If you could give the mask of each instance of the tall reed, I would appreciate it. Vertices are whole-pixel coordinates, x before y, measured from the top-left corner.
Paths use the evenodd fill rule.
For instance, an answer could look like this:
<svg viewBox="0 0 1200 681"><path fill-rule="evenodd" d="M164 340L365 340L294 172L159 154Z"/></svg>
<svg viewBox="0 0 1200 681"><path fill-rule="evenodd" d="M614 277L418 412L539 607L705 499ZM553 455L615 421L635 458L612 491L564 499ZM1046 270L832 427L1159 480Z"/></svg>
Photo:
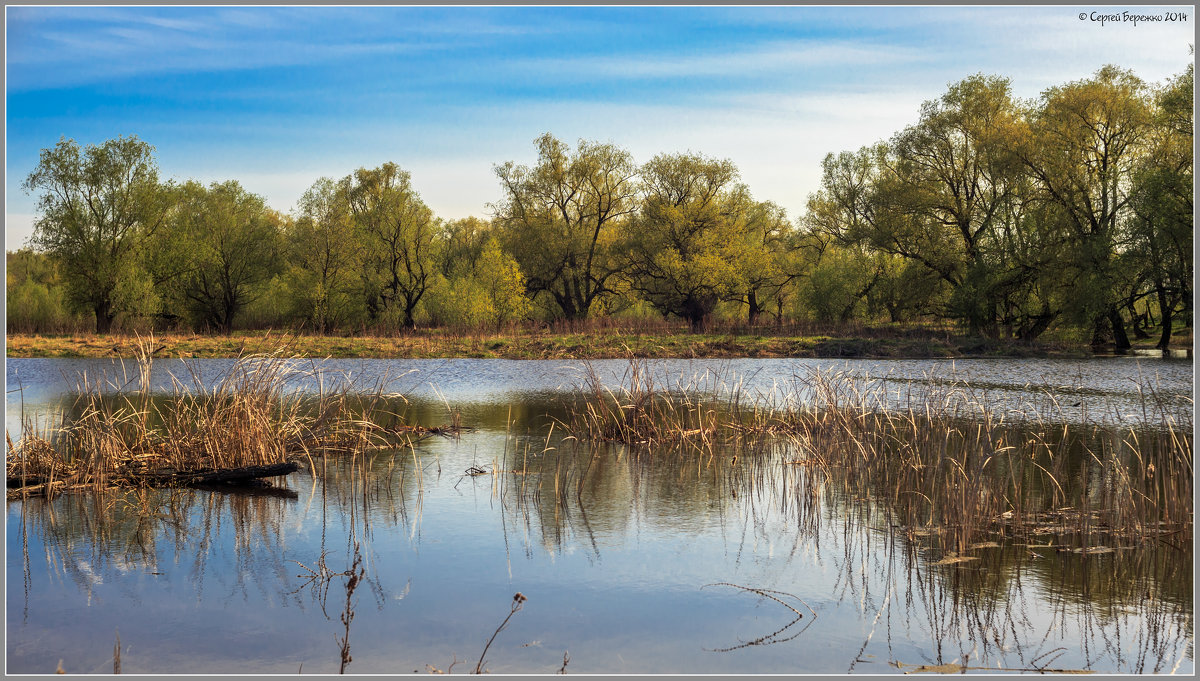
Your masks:
<svg viewBox="0 0 1200 681"><path fill-rule="evenodd" d="M685 445L711 453L715 445L737 440L741 448L756 441L782 438L791 444L793 460L823 471L831 489L854 498L867 497L886 504L898 526L943 534L944 548L962 553L985 532L1027 533L1048 529L1090 536L1149 537L1192 530L1192 425L1147 394L1147 423L1122 430L1095 423L1061 421L1045 409L1022 422L1009 423L989 403L988 394L965 383L940 382L890 398L881 387L844 372L815 371L795 378L784 398L744 400L739 385L724 398L699 390L667 391L654 384L649 363L632 359L618 390L604 386L593 368L588 373L584 398L573 406L567 425L575 434L597 441L615 441L659 451Z"/></svg>
<svg viewBox="0 0 1200 681"><path fill-rule="evenodd" d="M153 337L140 341L134 377L117 384L107 376L82 376L75 390L74 401L57 428L26 432L17 446L9 440L5 468L10 481L41 484L55 481L87 485L136 484L141 476L273 465L291 461L311 462L311 457L333 451L357 452L395 440L381 422L397 417L387 407L395 397L377 388L372 391L353 391L349 381L327 384L314 363L278 355L239 357L230 370L212 384L203 379L198 364L187 364L191 385L172 375L170 394L152 394L151 380ZM316 385L315 391L299 389L302 384Z"/></svg>

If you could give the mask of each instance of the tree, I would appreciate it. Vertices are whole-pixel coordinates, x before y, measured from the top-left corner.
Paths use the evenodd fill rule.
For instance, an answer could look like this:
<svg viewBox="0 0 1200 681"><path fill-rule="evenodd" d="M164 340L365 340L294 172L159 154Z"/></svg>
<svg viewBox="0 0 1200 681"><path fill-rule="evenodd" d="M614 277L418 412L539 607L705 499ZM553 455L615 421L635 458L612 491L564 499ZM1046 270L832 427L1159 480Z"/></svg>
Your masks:
<svg viewBox="0 0 1200 681"><path fill-rule="evenodd" d="M479 258L474 278L483 288L489 314L489 321L499 327L507 322L521 319L527 316L531 308L531 301L526 297L524 278L515 259L503 252L499 243L495 238L490 238L486 243Z"/></svg>
<svg viewBox="0 0 1200 681"><path fill-rule="evenodd" d="M432 282L437 266L436 241L438 222L412 186L410 174L389 162L375 169L360 168L346 180L351 211L365 254L362 273L367 312L371 321L378 321L384 311L394 309L402 315L402 323L407 329L415 326L414 312Z"/></svg>
<svg viewBox="0 0 1200 681"><path fill-rule="evenodd" d="M600 296L611 293L610 280L618 271L611 249L612 227L631 215L636 209L635 167L629 152L612 145L580 140L573 155L566 144L547 133L535 140L538 151L538 164L532 168L508 162L494 169L503 186L506 197L492 207L507 250L517 259L531 294L550 294L563 318L584 319Z"/></svg>
<svg viewBox="0 0 1200 681"><path fill-rule="evenodd" d="M801 230L797 237L798 255L796 266L797 274L798 311L820 321L847 321L857 315L867 314L872 311L875 294L883 277L884 263L890 258L899 258L873 249L861 241L843 239L821 228L818 218L825 215L816 209L819 196L810 197L809 213L800 221Z"/></svg>
<svg viewBox="0 0 1200 681"><path fill-rule="evenodd" d="M137 267L142 245L164 222L169 207L168 194L160 185L152 146L134 137L121 137L81 149L75 141L62 138L54 148L42 150L38 165L22 184L26 192L42 192L38 202L40 216L35 223L32 244L51 254L60 265L69 300L76 306L94 312L97 333L109 333L115 316L133 301L121 299L120 286L131 277Z"/></svg>
<svg viewBox="0 0 1200 681"><path fill-rule="evenodd" d="M984 257L979 266L987 269L968 278L968 282L981 282L987 286L980 297L988 306L988 314L995 322L1003 326L1007 335L1029 342L1041 335L1058 319L1070 301L1063 295L1070 287L1063 276L1061 263L1069 258L1066 242L1058 226L1061 222L1057 207L1037 200L1032 178L1025 175L998 209L1004 214L995 224L992 234L982 245ZM971 292L960 289L960 301L964 301Z"/></svg>
<svg viewBox="0 0 1200 681"><path fill-rule="evenodd" d="M447 221L443 226L441 240L443 244L441 251L441 270L444 277L448 278L473 273L483 252L486 242L493 237L492 224L473 216L462 219Z"/></svg>
<svg viewBox="0 0 1200 681"><path fill-rule="evenodd" d="M992 277L998 273L994 263L988 261L988 249L1000 222L1010 214L1005 209L1023 171L1011 148L1018 132L1019 118L1007 79L979 74L953 84L940 99L923 103L919 122L892 138L894 161L889 165L896 184L893 190L893 209L910 215L917 230L926 234L944 232L936 241L938 254L918 256L939 264L932 268L952 286L950 313L966 321L972 331L996 334L1000 306ZM920 253L925 246L917 238L898 245L897 252Z"/></svg>
<svg viewBox="0 0 1200 681"><path fill-rule="evenodd" d="M850 299L872 298L895 319L911 311L946 314L946 298L941 291L955 282L959 263L949 231L924 227L911 210L900 206L901 184L892 171L891 147L884 143L854 151L825 156L821 189L809 197L803 223L809 280L836 273L839 282L806 282L803 288L810 300L809 307L819 317L849 318L855 307L815 305L810 298L829 286L850 287ZM904 267L897 259L912 265ZM930 279L943 282L940 287Z"/></svg>
<svg viewBox="0 0 1200 681"><path fill-rule="evenodd" d="M1075 317L1093 329L1093 343L1100 343L1110 329L1117 349L1131 347L1120 312L1121 296L1117 288L1122 276L1116 257L1124 239L1124 217L1129 213L1131 200L1136 196L1134 176L1151 130L1152 120L1144 83L1129 71L1106 65L1094 77L1045 90L1031 115L1031 130L1019 147L1023 162L1036 181L1043 200L1055 205L1065 237L1070 240L1069 261L1059 263L1074 274L1072 307Z"/></svg>
<svg viewBox="0 0 1200 681"><path fill-rule="evenodd" d="M319 178L301 197L296 221L288 236L288 281L297 310L321 335L349 320L361 302L358 298L363 249L355 230L350 208L347 181L337 182L329 178Z"/></svg>
<svg viewBox="0 0 1200 681"><path fill-rule="evenodd" d="M63 284L54 261L46 254L26 247L14 252L6 252L6 323L9 332L39 333L62 331L69 325L78 321L68 311Z"/></svg>
<svg viewBox="0 0 1200 681"><path fill-rule="evenodd" d="M1134 175L1136 192L1130 204L1134 214L1129 224L1131 242L1128 255L1144 273L1162 320L1158 347L1165 350L1169 345L1176 312L1190 312L1192 303L1194 207L1193 111L1194 67L1188 64L1187 70L1167 83L1157 94L1155 115L1149 141L1150 153L1146 154Z"/></svg>
<svg viewBox="0 0 1200 681"><path fill-rule="evenodd" d="M746 287L742 265L748 258L744 208L750 203L746 187L734 184L739 174L732 161L709 159L694 154L658 155L641 168L645 193L639 217L628 225L622 247L626 273L630 286L665 316L675 315L687 320L695 330L721 300L734 300Z"/></svg>
<svg viewBox="0 0 1200 681"><path fill-rule="evenodd" d="M747 241L744 253L746 257L741 264L742 273L741 278L745 285L744 293L741 299L747 306L747 321L753 325L770 302L778 297L782 289L795 279L798 273L790 255L795 251L795 234L783 208L770 201L754 203L746 212L743 234Z"/></svg>
<svg viewBox="0 0 1200 681"><path fill-rule="evenodd" d="M809 275L800 287L800 300L815 320L825 322L846 322L865 313L868 294L879 280L878 271L871 268L865 261L870 258L857 249L830 244L813 265Z"/></svg>
<svg viewBox="0 0 1200 681"><path fill-rule="evenodd" d="M247 192L237 181L213 183L207 188L191 180L183 186L179 214L180 232L194 248L194 267L180 279L180 292L195 323L229 333L239 312L261 294L261 288L276 272L279 261L281 228L284 222L282 216L267 208L262 197Z"/></svg>

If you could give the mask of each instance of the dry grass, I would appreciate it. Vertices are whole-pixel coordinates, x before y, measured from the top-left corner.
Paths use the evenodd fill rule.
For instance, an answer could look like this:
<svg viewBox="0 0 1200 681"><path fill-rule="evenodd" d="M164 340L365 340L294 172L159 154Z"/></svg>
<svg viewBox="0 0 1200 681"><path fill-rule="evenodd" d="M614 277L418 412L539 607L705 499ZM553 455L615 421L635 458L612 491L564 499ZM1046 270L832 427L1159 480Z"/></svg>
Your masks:
<svg viewBox="0 0 1200 681"><path fill-rule="evenodd" d="M848 492L887 500L905 527L942 527L955 552L963 552L985 532L1027 533L1044 528L1047 514L1055 514L1055 530L1090 535L1100 533L1139 538L1192 530L1192 424L1175 422L1164 407L1145 412L1163 415L1160 422L1122 429L1088 423L1059 423L1041 419L1015 424L1006 423L968 389L951 389L897 409L883 409L872 394L858 392L858 384L842 376L816 374L807 382L818 398L812 407L785 414L786 432L808 456L835 470Z"/></svg>
<svg viewBox="0 0 1200 681"><path fill-rule="evenodd" d="M170 396L151 396L150 376L154 337L139 342L134 390L108 378L83 376L75 390L75 403L55 429L41 429L27 423L21 441L14 445L9 436L6 463L7 480L39 485L46 489L76 486L101 487L138 484L153 476L273 465L295 461L310 465L313 457L332 452L360 452L380 446L394 446L407 438L403 433L380 423L398 418L386 406L397 396L375 391L352 391L348 381L335 388L322 383L315 393L293 389L298 382L315 382L315 363L276 355L240 357L229 373L211 385L204 384L193 365L190 388L175 376Z"/></svg>
<svg viewBox="0 0 1200 681"><path fill-rule="evenodd" d="M965 335L947 326L790 323L786 325L749 325L738 323L711 325L697 333L684 326L661 321L605 318L575 322L514 326L499 330L432 328L388 332L364 329L353 335L318 335L285 330L241 331L226 336L177 332L161 335L155 350L158 357L187 358L237 357L247 354L272 354L278 352L309 357L414 358L598 359L634 356L654 358L689 357L919 357L1087 355L1089 346L1046 341L1032 345L1010 341L998 342ZM139 341L136 335L68 334L12 334L7 337L8 357L133 357Z"/></svg>
<svg viewBox="0 0 1200 681"><path fill-rule="evenodd" d="M710 451L713 443L710 437L718 431L717 411L705 392L685 387L668 392L656 383L648 363L644 360L631 359L621 381L622 387L615 389L606 386L593 365L588 364L583 398L571 412L570 422L561 424L569 431L584 435L590 440L653 446L688 442Z"/></svg>
<svg viewBox="0 0 1200 681"><path fill-rule="evenodd" d="M986 533L1033 535L1052 531L1091 536L1151 537L1192 532L1192 426L1151 394L1143 394L1145 425L1121 429L1093 423L1064 423L1044 413L1020 423L1007 423L989 407L986 395L961 384L935 385L919 395L910 392L899 406L887 403L885 395L847 374L814 372L798 379L782 402L745 404L737 385L723 396L701 390L664 390L655 383L646 363L632 359L619 389L605 387L593 371L589 376L584 397L573 406L564 427L585 440L623 443L649 451L683 448L712 454L716 447L760 445L766 440L785 440L791 447L784 463L817 471L845 498L880 500L891 510L893 522L911 533L939 535L944 549L961 554Z"/></svg>

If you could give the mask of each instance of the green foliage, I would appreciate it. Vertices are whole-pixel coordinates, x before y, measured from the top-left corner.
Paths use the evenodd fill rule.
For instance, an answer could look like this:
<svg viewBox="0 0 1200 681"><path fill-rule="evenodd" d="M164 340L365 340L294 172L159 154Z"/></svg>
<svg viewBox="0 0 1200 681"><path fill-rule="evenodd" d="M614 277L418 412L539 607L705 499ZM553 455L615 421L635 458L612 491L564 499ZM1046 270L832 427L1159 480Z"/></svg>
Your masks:
<svg viewBox="0 0 1200 681"><path fill-rule="evenodd" d="M348 180L336 182L328 178L321 178L311 186L301 198L297 218L287 231L285 238L286 263L282 284L293 316L321 335L363 321L366 314L361 277L365 263L366 253L356 229L350 207Z"/></svg>
<svg viewBox="0 0 1200 681"><path fill-rule="evenodd" d="M823 322L843 322L862 317L866 311L866 293L876 279L866 257L852 249L841 248L834 246L825 251L811 269L800 288L799 303L812 319Z"/></svg>
<svg viewBox="0 0 1200 681"><path fill-rule="evenodd" d="M944 280L916 261L887 253L874 253L872 257L876 279L866 294L868 317L876 317L885 314L888 321L903 322L934 314L945 307L948 286Z"/></svg>
<svg viewBox="0 0 1200 681"><path fill-rule="evenodd" d="M192 267L178 279L176 293L195 325L225 333L230 332L239 313L262 294L264 286L275 274L280 263L281 235L285 219L266 206L262 198L248 192L234 180L221 183L213 183L207 188L195 182L187 182L182 188L177 214L176 236L186 240L192 250Z"/></svg>
<svg viewBox="0 0 1200 681"><path fill-rule="evenodd" d="M55 263L48 255L27 248L6 254L6 328L11 333L37 333L60 332L94 324L89 315L80 315L72 312Z"/></svg>
<svg viewBox="0 0 1200 681"><path fill-rule="evenodd" d="M138 327L145 329L152 325L154 317L162 311L163 305L159 290L148 273L138 265L131 263L127 270L121 273L113 293L113 299L116 308L122 310L123 325L128 331Z"/></svg>
<svg viewBox="0 0 1200 681"><path fill-rule="evenodd" d="M431 285L427 299L427 305L430 312L432 324L459 329L474 329L490 325L492 322L486 293L482 285L471 275L459 276L449 279L438 273Z"/></svg>
<svg viewBox="0 0 1200 681"><path fill-rule="evenodd" d="M462 328L487 326L498 329L507 323L527 319L532 312L533 304L526 294L524 278L514 258L503 251L497 239L493 237L486 241L472 269L465 266L450 279L440 276L430 292L429 309L434 320L441 324Z"/></svg>
<svg viewBox="0 0 1200 681"><path fill-rule="evenodd" d="M414 314L437 271L439 223L412 186L410 174L393 163L386 163L375 169L360 168L344 180L355 231L363 252L361 279L368 319L388 325L398 322L409 328L415 326Z"/></svg>
<svg viewBox="0 0 1200 681"><path fill-rule="evenodd" d="M1075 318L1086 317L1084 323L1093 326L1097 343L1102 340L1107 326L1119 348L1130 346L1119 314L1120 280L1126 275L1117 265L1124 221L1137 190L1134 174L1152 131L1153 120L1145 84L1132 73L1107 65L1090 78L1046 90L1031 113L1030 132L1019 149L1024 164L1034 179L1041 200L1056 205L1063 237L1074 256L1063 263L1075 273L1075 297L1084 303L1073 310Z"/></svg>
<svg viewBox="0 0 1200 681"><path fill-rule="evenodd" d="M1193 109L1194 69L1190 64L1186 71L1166 84L1156 95L1155 124L1148 143L1150 150L1134 170L1134 183L1137 188L1130 203L1134 215L1128 220L1129 240L1123 266L1144 273L1144 295L1152 296L1160 316L1161 333L1158 347L1168 347L1176 314L1181 314L1191 323L1194 269L1193 251L1194 209ZM1130 292L1130 299L1136 298L1141 291L1135 286Z"/></svg>
<svg viewBox="0 0 1200 681"><path fill-rule="evenodd" d="M296 316L295 308L289 303L293 302L295 293L285 272L274 276L260 286L258 295L247 301L237 318L239 327L254 329L264 329L285 328L297 322L303 323L305 320Z"/></svg>
<svg viewBox="0 0 1200 681"><path fill-rule="evenodd" d="M441 271L444 277L462 276L475 271L486 242L493 237L494 231L490 223L473 216L464 219L447 221L443 224L441 238L442 243L441 254Z"/></svg>
<svg viewBox="0 0 1200 681"><path fill-rule="evenodd" d="M520 320L528 316L532 307L531 302L525 293L525 281L516 260L502 251L498 241L493 238L488 240L479 258L475 276L483 291L488 315L487 320L498 327L508 322Z"/></svg>
<svg viewBox="0 0 1200 681"><path fill-rule="evenodd" d="M152 146L134 137L122 137L82 148L72 140L61 139L55 147L42 150L37 166L23 182L26 192L41 192L38 201L40 216L36 221L32 244L55 258L62 272L68 300L79 309L90 309L95 315L96 331L108 332L116 315L131 298L116 296L122 277L139 260L144 243L166 220L169 193L160 185Z"/></svg>
<svg viewBox="0 0 1200 681"><path fill-rule="evenodd" d="M49 288L44 284L25 279L15 286L9 285L6 291L7 329L10 333L29 333L59 328L66 320L67 316L61 289L56 290L57 295L52 294Z"/></svg>
<svg viewBox="0 0 1200 681"><path fill-rule="evenodd" d="M237 184L159 183L152 147L132 136L85 147L65 139L44 152L23 186L40 197L32 250L8 255L9 330L62 328L91 321L102 332L118 321L129 328L168 324L180 314L197 327L228 331L239 325L292 325L322 333L410 328L420 322L462 328L495 328L526 319L570 324L589 317L677 317L697 328L707 319L804 318L828 322L954 320L971 333L1033 341L1044 333L1128 345L1127 328L1143 340L1155 326L1165 348L1175 327L1193 321L1193 67L1154 88L1122 69L1108 65L1086 79L1049 88L1035 101L1015 103L1008 79L980 74L961 79L915 112L915 121L885 141L825 156L820 189L809 196L806 213L793 223L778 204L754 199L732 162L693 154L659 154L640 167L616 144L580 140L574 148L547 133L534 140L538 160L529 166L509 162L493 167L502 191L489 219L439 220L414 190L409 174L392 163L313 183L289 218L278 214Z"/></svg>
<svg viewBox="0 0 1200 681"><path fill-rule="evenodd" d="M767 201L752 204L745 209L745 222L741 236L745 240L740 266L740 279L744 284L744 291L739 297L740 302L745 303L748 323L753 324L772 302L778 300L785 295L784 290L799 274L799 264L797 260L798 234L787 219L785 210L772 202Z"/></svg>
<svg viewBox="0 0 1200 681"><path fill-rule="evenodd" d="M1191 68L1152 96L1148 87L1128 71L1106 66L1091 78L1046 90L1038 101L1022 108L1011 99L1007 79L978 75L953 84L942 98L923 104L918 122L881 144L825 157L821 190L810 196L801 239L894 258L866 258L861 267L873 269L878 279L866 292L870 315L886 309L893 320L908 314L932 314L958 319L973 332L1032 340L1058 322L1087 327L1099 341L1108 332L1119 347L1128 347L1123 321L1155 309L1140 302L1153 295L1162 318L1176 310L1190 314L1191 281ZM845 281L846 268L823 264L804 276ZM811 281L804 288L810 298L823 290L836 298L840 287ZM841 307L826 301L823 316Z"/></svg>
<svg viewBox="0 0 1200 681"><path fill-rule="evenodd" d="M516 258L531 294L549 296L557 306L555 316L570 319L585 319L598 298L611 294L617 267L613 250L615 227L625 222L637 209L636 168L629 152L613 145L580 140L574 153L562 142L546 132L534 142L538 149L538 164L532 168L508 162L493 169L503 185L504 198L492 206L505 249Z"/></svg>
<svg viewBox="0 0 1200 681"><path fill-rule="evenodd" d="M733 162L706 158L693 154L657 155L641 169L646 194L637 219L629 222L622 241L623 271L629 285L662 314L682 317L694 328L713 312L719 301L729 299L746 290L745 266L750 260L750 242L746 231L747 207L751 204L745 186L735 184L738 174Z"/></svg>

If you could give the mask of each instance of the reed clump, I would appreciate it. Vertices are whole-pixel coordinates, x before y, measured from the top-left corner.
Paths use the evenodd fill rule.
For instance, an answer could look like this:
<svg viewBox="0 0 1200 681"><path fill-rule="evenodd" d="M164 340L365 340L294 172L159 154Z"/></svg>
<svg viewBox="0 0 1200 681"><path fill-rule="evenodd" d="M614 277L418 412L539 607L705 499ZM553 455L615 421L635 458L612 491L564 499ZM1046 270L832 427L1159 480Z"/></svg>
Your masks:
<svg viewBox="0 0 1200 681"><path fill-rule="evenodd" d="M783 440L790 444L785 464L800 464L815 470L841 498L883 501L891 523L917 535L938 537L944 549L965 552L985 534L1028 536L1071 534L1087 543L1100 537L1130 539L1192 533L1192 426L1162 404L1147 404L1143 414L1158 417L1129 428L1058 419L1046 408L1011 423L989 403L987 394L964 383L932 381L929 387L892 396L881 386L846 373L816 371L796 378L782 397L746 401L737 388L724 398L702 391L666 391L655 385L646 364L633 359L619 389L605 388L591 370L583 398L572 407L567 425L576 435L595 441L613 441L659 450L690 444L711 452L715 446L736 442L742 451L775 452L774 448L746 446Z"/></svg>
<svg viewBox="0 0 1200 681"><path fill-rule="evenodd" d="M608 387L591 364L587 365L582 396L568 409L569 417L561 425L570 432L595 442L612 442L654 448L685 445L704 451L712 451L715 436L732 434L740 429L734 425L741 393L735 385L726 397L719 397L696 378L690 383L669 387L657 381L646 359L630 359L619 388Z"/></svg>
<svg viewBox="0 0 1200 681"><path fill-rule="evenodd" d="M744 398L742 381L726 382L719 373L707 372L699 375L679 376L672 384L663 376L655 377L651 360L631 357L617 388L607 386L592 364L588 362L581 392L568 408L568 416L558 424L579 438L597 442L611 442L655 450L667 447L683 447L710 454L716 447L736 444L749 434L762 434L779 426L767 417L775 412L758 404L748 404Z"/></svg>
<svg viewBox="0 0 1200 681"><path fill-rule="evenodd" d="M347 382L335 389L326 387L303 360L275 355L241 357L219 380L209 383L201 379L197 365L190 364L191 388L173 376L170 394L151 394L152 338L141 344L134 378L119 386L104 377L82 377L76 388L74 400L55 429L38 429L27 423L21 440L15 446L9 436L5 467L9 487L52 489L206 482L228 478L196 476L200 473L244 471L249 479L287 473L316 456L334 452L354 453L395 443L405 436L379 422L397 418L385 408L393 396L381 392L352 392ZM315 392L295 389L299 383L318 383Z"/></svg>
<svg viewBox="0 0 1200 681"><path fill-rule="evenodd" d="M786 432L809 457L837 474L833 476L848 493L886 500L897 522L908 528L937 528L943 535L943 546L962 553L985 532L1023 535L1074 534L1089 542L1101 535L1138 539L1192 531L1192 425L1171 419L1122 429L1091 423L1048 422L1044 415L1017 423L1007 423L989 407L986 397L961 384L933 388L918 401L894 407L884 404L879 392L868 392L846 375L814 374L805 382L813 397L809 407L777 415Z"/></svg>

